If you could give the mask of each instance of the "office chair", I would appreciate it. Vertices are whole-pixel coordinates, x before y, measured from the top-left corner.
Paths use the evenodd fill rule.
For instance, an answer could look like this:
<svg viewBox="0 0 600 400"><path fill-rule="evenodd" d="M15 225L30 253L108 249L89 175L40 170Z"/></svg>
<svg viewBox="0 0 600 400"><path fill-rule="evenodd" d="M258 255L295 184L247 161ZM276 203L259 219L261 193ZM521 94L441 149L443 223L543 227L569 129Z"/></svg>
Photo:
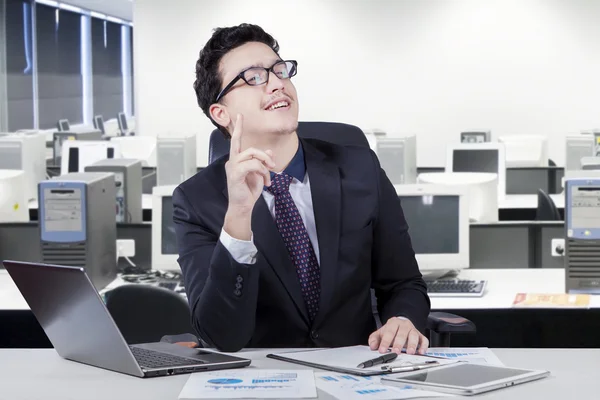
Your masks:
<svg viewBox="0 0 600 400"><path fill-rule="evenodd" d="M184 297L174 291L159 287L143 284L127 284L118 287L106 293L105 298L107 308L128 344L158 342L166 335L178 334L182 332L195 332L191 324L191 317L188 303Z"/></svg>
<svg viewBox="0 0 600 400"><path fill-rule="evenodd" d="M557 166L555 162L552 159L548 159L548 166L555 167Z"/></svg>
<svg viewBox="0 0 600 400"><path fill-rule="evenodd" d="M536 221L558 221L562 220L559 211L551 197L545 192L541 189L538 189L538 204L536 214Z"/></svg>
<svg viewBox="0 0 600 400"><path fill-rule="evenodd" d="M300 138L312 138L342 145L354 145L369 148L369 144L362 130L355 126L342 123L320 122L299 122L297 133ZM471 321L457 315L440 312L431 312L428 318L427 328L431 347L449 347L451 334L456 333L476 333L476 327ZM219 130L213 130L210 136L209 145L209 164L229 153L229 142ZM377 312L376 301L373 290L371 294L373 312L378 328L382 325Z"/></svg>

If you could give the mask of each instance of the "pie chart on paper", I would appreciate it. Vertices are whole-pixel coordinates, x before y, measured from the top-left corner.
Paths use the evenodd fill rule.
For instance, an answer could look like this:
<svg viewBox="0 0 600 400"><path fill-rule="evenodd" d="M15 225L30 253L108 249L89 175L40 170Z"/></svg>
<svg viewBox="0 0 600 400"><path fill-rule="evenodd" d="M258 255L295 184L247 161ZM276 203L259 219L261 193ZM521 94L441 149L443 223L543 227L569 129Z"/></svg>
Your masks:
<svg viewBox="0 0 600 400"><path fill-rule="evenodd" d="M208 383L220 385L234 384L238 384L243 382L243 380L234 378L216 378L218 379L214 379L208 380Z"/></svg>

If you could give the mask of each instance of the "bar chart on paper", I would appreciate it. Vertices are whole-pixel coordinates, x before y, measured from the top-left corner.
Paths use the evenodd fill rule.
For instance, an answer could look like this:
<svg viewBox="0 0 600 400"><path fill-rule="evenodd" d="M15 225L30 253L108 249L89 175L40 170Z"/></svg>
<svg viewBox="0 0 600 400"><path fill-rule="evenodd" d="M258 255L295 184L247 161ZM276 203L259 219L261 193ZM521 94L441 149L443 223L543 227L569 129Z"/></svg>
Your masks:
<svg viewBox="0 0 600 400"><path fill-rule="evenodd" d="M313 371L309 370L287 370L283 371L277 370L246 369L248 370L215 371L198 374L192 374L179 395L180 400L211 398L312 398L317 397Z"/></svg>
<svg viewBox="0 0 600 400"><path fill-rule="evenodd" d="M504 365L496 355L488 348L430 348L425 354L432 357L439 357L447 359L451 359L457 361L462 361L479 364L497 365L500 366Z"/></svg>
<svg viewBox="0 0 600 400"><path fill-rule="evenodd" d="M323 372L319 372L315 374L317 387L336 398L345 400L368 399L388 400L395 399L407 399L425 397L441 397L449 395L422 390L413 389L409 386L402 387L381 385L379 376L356 376L340 374L335 374Z"/></svg>

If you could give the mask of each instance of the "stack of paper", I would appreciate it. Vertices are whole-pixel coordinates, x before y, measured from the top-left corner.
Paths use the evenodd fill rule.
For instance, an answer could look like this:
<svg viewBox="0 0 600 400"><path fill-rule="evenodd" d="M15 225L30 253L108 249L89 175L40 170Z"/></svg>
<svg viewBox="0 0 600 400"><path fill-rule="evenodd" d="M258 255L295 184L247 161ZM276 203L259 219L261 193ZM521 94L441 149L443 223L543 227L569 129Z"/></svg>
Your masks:
<svg viewBox="0 0 600 400"><path fill-rule="evenodd" d="M225 370L192 374L179 395L179 400L206 399L260 398L316 398L317 396L313 370L265 370L248 368L241 370Z"/></svg>

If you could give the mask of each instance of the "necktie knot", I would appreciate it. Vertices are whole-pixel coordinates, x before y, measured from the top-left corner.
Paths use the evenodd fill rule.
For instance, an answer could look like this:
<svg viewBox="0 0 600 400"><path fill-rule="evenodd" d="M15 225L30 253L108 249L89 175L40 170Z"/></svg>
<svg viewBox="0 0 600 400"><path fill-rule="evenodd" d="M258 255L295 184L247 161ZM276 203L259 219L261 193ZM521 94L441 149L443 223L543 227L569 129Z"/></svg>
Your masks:
<svg viewBox="0 0 600 400"><path fill-rule="evenodd" d="M275 174L271 179L271 186L267 188L267 191L275 196L279 195L285 192L289 191L289 187L293 178L289 175L285 173L281 173L279 174Z"/></svg>

